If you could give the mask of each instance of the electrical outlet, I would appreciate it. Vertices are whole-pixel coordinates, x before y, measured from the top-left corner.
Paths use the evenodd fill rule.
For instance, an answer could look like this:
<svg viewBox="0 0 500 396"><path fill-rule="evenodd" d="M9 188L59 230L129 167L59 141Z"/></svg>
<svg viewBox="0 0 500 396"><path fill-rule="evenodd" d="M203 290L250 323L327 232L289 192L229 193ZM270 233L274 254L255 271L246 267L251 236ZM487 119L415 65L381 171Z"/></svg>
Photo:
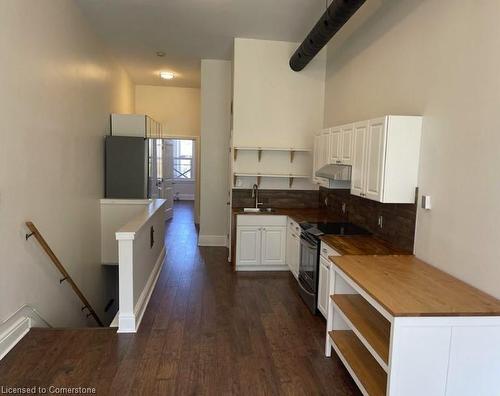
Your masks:
<svg viewBox="0 0 500 396"><path fill-rule="evenodd" d="M328 197L325 197L324 200L325 207L328 207Z"/></svg>
<svg viewBox="0 0 500 396"><path fill-rule="evenodd" d="M346 214L346 203L343 202L341 208L342 214Z"/></svg>
<svg viewBox="0 0 500 396"><path fill-rule="evenodd" d="M378 226L379 228L383 228L383 216L380 215L378 218Z"/></svg>

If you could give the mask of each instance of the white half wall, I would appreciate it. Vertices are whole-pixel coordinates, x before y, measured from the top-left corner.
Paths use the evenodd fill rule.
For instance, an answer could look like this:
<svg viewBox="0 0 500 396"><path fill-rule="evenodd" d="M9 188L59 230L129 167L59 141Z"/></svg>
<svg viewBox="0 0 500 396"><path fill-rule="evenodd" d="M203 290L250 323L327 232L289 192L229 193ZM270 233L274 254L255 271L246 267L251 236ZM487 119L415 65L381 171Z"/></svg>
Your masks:
<svg viewBox="0 0 500 396"><path fill-rule="evenodd" d="M103 196L104 152L104 135L109 132L109 114L133 112L133 86L126 72L116 64L75 3L64 0L0 1L0 46L2 53L0 80L0 292L0 322L14 313L19 307L28 304L42 313L47 321L58 327L87 325L86 314L81 312L81 303L67 283L59 284L60 274L34 239L25 240L25 221L33 221L104 322L107 318L103 311L109 297L103 269L101 265L99 199ZM90 318L88 323L95 324Z"/></svg>
<svg viewBox="0 0 500 396"><path fill-rule="evenodd" d="M226 203L229 199L228 191L229 187L229 148L231 116L230 112L232 91L232 62L220 60L201 60L201 144L200 189L200 231L199 244L213 246L216 240L221 246L226 246L228 232L229 207Z"/></svg>
<svg viewBox="0 0 500 396"><path fill-rule="evenodd" d="M415 253L421 259L499 298L500 268L500 185L499 181L500 157L500 118L498 114L500 99L500 25L498 21L500 2L484 0L440 1L428 0L387 1L375 0L365 4L350 24L346 25L330 43L328 50L325 115L325 127L387 114L424 115L419 175L420 194L431 195L433 208L429 211L418 208Z"/></svg>

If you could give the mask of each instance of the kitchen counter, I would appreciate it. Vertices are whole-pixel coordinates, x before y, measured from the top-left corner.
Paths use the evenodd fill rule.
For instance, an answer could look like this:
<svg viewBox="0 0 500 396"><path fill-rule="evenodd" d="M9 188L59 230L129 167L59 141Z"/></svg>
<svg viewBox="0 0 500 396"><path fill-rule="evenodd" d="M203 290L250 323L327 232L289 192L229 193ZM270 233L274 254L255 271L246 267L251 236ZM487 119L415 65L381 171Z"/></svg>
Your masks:
<svg viewBox="0 0 500 396"><path fill-rule="evenodd" d="M351 235L347 236L329 235L324 235L320 237L320 239L341 255L412 255L411 251L400 249L381 239L371 235Z"/></svg>
<svg viewBox="0 0 500 396"><path fill-rule="evenodd" d="M500 301L454 277L412 256L368 256L333 256L329 259L346 275L358 285L386 310L391 316L500 316Z"/></svg>
<svg viewBox="0 0 500 396"><path fill-rule="evenodd" d="M315 223L320 222L324 222L328 220L327 214L324 210L316 208L273 208L273 212L243 212L243 208L233 208L233 215L277 215L288 216L298 223L305 222Z"/></svg>

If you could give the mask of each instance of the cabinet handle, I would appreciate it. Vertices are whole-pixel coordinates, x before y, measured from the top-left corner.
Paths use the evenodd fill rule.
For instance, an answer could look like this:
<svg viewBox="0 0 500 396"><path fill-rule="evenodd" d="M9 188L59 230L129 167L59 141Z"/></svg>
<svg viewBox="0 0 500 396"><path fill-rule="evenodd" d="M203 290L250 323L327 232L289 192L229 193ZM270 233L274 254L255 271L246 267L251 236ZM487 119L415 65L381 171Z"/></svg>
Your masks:
<svg viewBox="0 0 500 396"><path fill-rule="evenodd" d="M339 164L342 162L338 160L337 159L336 163Z"/></svg>
<svg viewBox="0 0 500 396"><path fill-rule="evenodd" d="M323 253L327 253L327 249L324 248L322 249Z"/></svg>

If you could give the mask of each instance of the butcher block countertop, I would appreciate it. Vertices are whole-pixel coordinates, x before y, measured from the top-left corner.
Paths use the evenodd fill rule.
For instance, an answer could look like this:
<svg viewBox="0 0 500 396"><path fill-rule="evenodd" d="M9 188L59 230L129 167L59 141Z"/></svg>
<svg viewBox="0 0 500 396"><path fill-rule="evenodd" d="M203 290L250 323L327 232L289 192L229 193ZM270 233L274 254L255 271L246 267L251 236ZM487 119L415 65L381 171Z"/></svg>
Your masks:
<svg viewBox="0 0 500 396"><path fill-rule="evenodd" d="M393 255L385 256L354 256L333 256L329 259L344 273L375 300L390 314L395 317L402 316L500 316L500 301L495 298L412 256Z"/></svg>
<svg viewBox="0 0 500 396"><path fill-rule="evenodd" d="M393 254L402 255L411 255L413 252L400 249L381 239L370 235L352 235L348 236L324 235L319 238L327 244L341 255L395 255Z"/></svg>

